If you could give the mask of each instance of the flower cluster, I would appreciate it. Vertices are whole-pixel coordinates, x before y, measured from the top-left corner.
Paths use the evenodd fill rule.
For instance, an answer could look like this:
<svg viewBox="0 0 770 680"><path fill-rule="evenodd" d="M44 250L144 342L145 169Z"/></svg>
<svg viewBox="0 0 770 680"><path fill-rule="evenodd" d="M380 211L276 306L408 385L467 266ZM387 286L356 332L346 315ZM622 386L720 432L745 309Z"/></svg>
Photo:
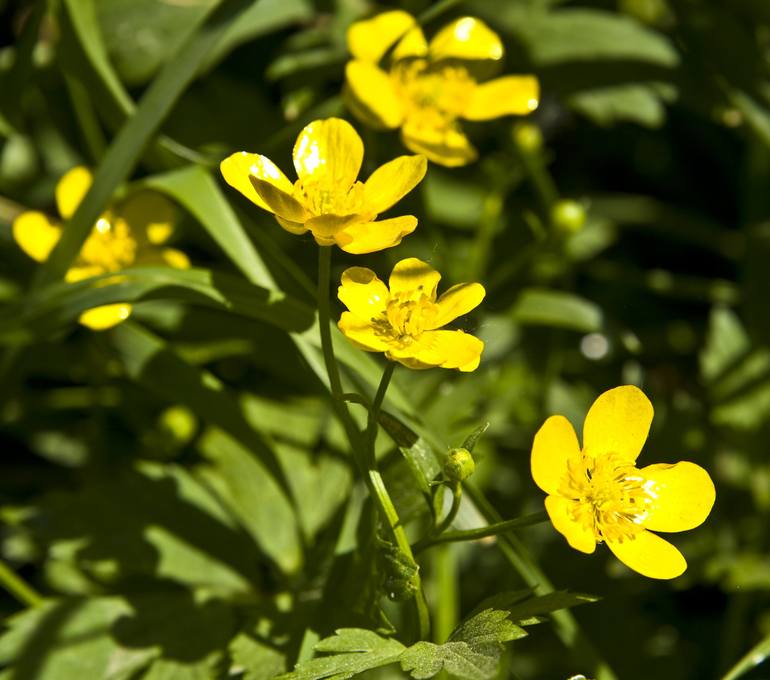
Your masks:
<svg viewBox="0 0 770 680"><path fill-rule="evenodd" d="M139 191L128 196L125 200L111 204L99 217L73 265L66 273L66 281L73 282L107 273L116 272L131 266L167 265L182 269L191 266L184 252L163 245L173 233L176 216L175 207L160 194L150 191ZM50 219L45 213L38 211L25 211L16 218L12 227L14 239L27 254L39 263L45 261L61 237L62 227L59 221ZM57 184L55 194L57 209L62 220L66 221L73 215L93 182L91 171L78 165L66 173ZM125 320L131 314L131 304L118 303L98 307L85 311L80 317L80 323L94 330L105 330Z"/></svg>

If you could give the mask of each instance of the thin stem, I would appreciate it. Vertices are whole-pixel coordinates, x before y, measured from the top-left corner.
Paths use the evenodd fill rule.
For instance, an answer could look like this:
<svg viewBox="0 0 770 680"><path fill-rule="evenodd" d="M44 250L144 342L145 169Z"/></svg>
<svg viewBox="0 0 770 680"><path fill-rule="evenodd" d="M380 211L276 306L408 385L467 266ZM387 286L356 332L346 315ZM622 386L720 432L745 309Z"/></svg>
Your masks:
<svg viewBox="0 0 770 680"><path fill-rule="evenodd" d="M416 20L419 25L423 26L436 18L442 14L460 3L463 0L441 0L430 7L419 15Z"/></svg>
<svg viewBox="0 0 770 680"><path fill-rule="evenodd" d="M458 568L456 551L450 546L442 546L434 555L434 568L436 576L438 595L436 599L435 622L433 633L433 639L435 643L440 644L446 642L457 624L459 612L458 591Z"/></svg>
<svg viewBox="0 0 770 680"><path fill-rule="evenodd" d="M389 526L399 550L409 561L415 563L408 538L376 464L372 453L366 461L367 450L373 450L377 429L377 416L395 366L389 363L385 370L371 409L367 437L364 438L349 413L342 388L339 370L334 353L331 334L329 293L331 260L331 246L321 246L319 250L317 301L319 314L319 329L324 360L329 380L333 408L344 428L356 463L372 496ZM415 603L420 639L427 639L430 631L430 619L419 573L416 578Z"/></svg>
<svg viewBox="0 0 770 680"><path fill-rule="evenodd" d="M545 511L534 513L510 520L498 522L474 529L442 533L423 542L419 542L413 546L413 551L417 553L427 548L438 544L474 540L505 533L513 529L521 528L538 524L549 520Z"/></svg>
<svg viewBox="0 0 770 680"><path fill-rule="evenodd" d="M551 615L555 625L557 635L567 647L573 650L578 662L592 668L596 680L618 680L610 667L601 657L581 629L573 614L567 609L555 611ZM514 534L508 533L502 535L497 545L528 586L532 587L539 595L554 592L554 587L544 573L528 553L525 547ZM500 523L500 516L480 490L471 485L466 486L469 495L487 520L493 523Z"/></svg>
<svg viewBox="0 0 770 680"><path fill-rule="evenodd" d="M320 332L323 355L330 383L330 388L333 400L339 404L342 399L342 390L339 370L334 353L331 336L329 290L332 246L319 246L318 287L317 296Z"/></svg>
<svg viewBox="0 0 770 680"><path fill-rule="evenodd" d="M388 361L384 370L376 393L373 401L369 409L366 438L367 442L368 462L369 468L374 468L376 465L376 457L375 448L378 431L378 420L381 407L395 368L395 362Z"/></svg>
<svg viewBox="0 0 770 680"><path fill-rule="evenodd" d="M449 511L442 521L435 527L434 535L438 535L442 534L446 531L454 520L459 510L462 499L462 486L460 482L456 482L452 490L453 494L452 504Z"/></svg>
<svg viewBox="0 0 770 680"><path fill-rule="evenodd" d="M29 607L35 607L40 605L43 600L42 596L36 591L12 570L2 561L0 561L0 584L20 602Z"/></svg>

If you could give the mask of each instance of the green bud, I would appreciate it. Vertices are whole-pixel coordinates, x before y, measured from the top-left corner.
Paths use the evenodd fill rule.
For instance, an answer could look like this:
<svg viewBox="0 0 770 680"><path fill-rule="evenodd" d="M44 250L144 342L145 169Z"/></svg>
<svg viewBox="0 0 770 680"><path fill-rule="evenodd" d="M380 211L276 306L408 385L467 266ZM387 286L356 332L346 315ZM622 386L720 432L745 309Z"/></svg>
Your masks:
<svg viewBox="0 0 770 680"><path fill-rule="evenodd" d="M462 481L470 477L475 472L475 462L470 452L464 448L455 448L450 450L444 463L444 473L448 479L458 482Z"/></svg>
<svg viewBox="0 0 770 680"><path fill-rule="evenodd" d="M568 199L563 199L556 202L551 211L551 220L556 229L565 233L576 233L582 229L586 221L587 216L585 209L579 202Z"/></svg>
<svg viewBox="0 0 770 680"><path fill-rule="evenodd" d="M543 146L543 138L540 129L536 126L530 123L519 123L513 127L513 140L517 147L522 151L529 154L533 154L539 152Z"/></svg>
<svg viewBox="0 0 770 680"><path fill-rule="evenodd" d="M196 432L197 426L197 422L195 416L188 408L181 406L171 406L163 411L159 418L159 424L162 430L170 435L173 440L179 444L185 444L190 441Z"/></svg>

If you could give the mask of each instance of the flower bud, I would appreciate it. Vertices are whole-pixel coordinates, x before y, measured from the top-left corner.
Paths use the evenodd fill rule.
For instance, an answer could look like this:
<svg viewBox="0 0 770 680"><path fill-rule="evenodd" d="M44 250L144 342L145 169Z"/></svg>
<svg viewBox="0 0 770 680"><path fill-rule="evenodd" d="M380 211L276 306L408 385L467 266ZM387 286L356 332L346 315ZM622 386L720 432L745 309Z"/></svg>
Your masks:
<svg viewBox="0 0 770 680"><path fill-rule="evenodd" d="M455 448L450 450L444 463L444 473L448 479L456 482L460 482L470 477L475 472L475 462L470 452L464 448Z"/></svg>
<svg viewBox="0 0 770 680"><path fill-rule="evenodd" d="M513 129L513 140L517 147L522 151L529 154L533 154L538 152L542 149L543 143L543 139L541 131L537 126L530 123L519 123Z"/></svg>
<svg viewBox="0 0 770 680"><path fill-rule="evenodd" d="M551 220L555 228L559 231L565 233L576 233L582 229L586 221L587 216L585 209L579 202L568 199L561 199L554 204L551 211Z"/></svg>

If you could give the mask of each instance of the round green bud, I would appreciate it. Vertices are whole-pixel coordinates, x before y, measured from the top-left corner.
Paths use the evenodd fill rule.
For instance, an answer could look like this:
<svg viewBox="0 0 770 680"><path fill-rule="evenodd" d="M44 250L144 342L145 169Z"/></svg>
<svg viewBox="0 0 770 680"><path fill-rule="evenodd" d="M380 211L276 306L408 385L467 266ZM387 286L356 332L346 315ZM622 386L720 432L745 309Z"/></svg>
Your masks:
<svg viewBox="0 0 770 680"><path fill-rule="evenodd" d="M543 138L541 130L535 125L531 123L522 123L515 124L513 131L513 138L514 142L519 149L526 153L533 154L539 152L543 146Z"/></svg>
<svg viewBox="0 0 770 680"><path fill-rule="evenodd" d="M185 444L190 441L195 434L197 427L197 421L195 416L188 408L181 406L171 406L163 411L159 418L159 425L164 432L168 433L175 442L181 444Z"/></svg>
<svg viewBox="0 0 770 680"><path fill-rule="evenodd" d="M444 473L448 479L458 482L462 481L470 477L475 472L475 462L471 454L467 449L461 448L455 448L450 450L444 463Z"/></svg>
<svg viewBox="0 0 770 680"><path fill-rule="evenodd" d="M587 217L585 208L579 202L568 199L561 199L554 204L551 211L551 219L555 228L564 233L576 233L580 231L585 224Z"/></svg>

